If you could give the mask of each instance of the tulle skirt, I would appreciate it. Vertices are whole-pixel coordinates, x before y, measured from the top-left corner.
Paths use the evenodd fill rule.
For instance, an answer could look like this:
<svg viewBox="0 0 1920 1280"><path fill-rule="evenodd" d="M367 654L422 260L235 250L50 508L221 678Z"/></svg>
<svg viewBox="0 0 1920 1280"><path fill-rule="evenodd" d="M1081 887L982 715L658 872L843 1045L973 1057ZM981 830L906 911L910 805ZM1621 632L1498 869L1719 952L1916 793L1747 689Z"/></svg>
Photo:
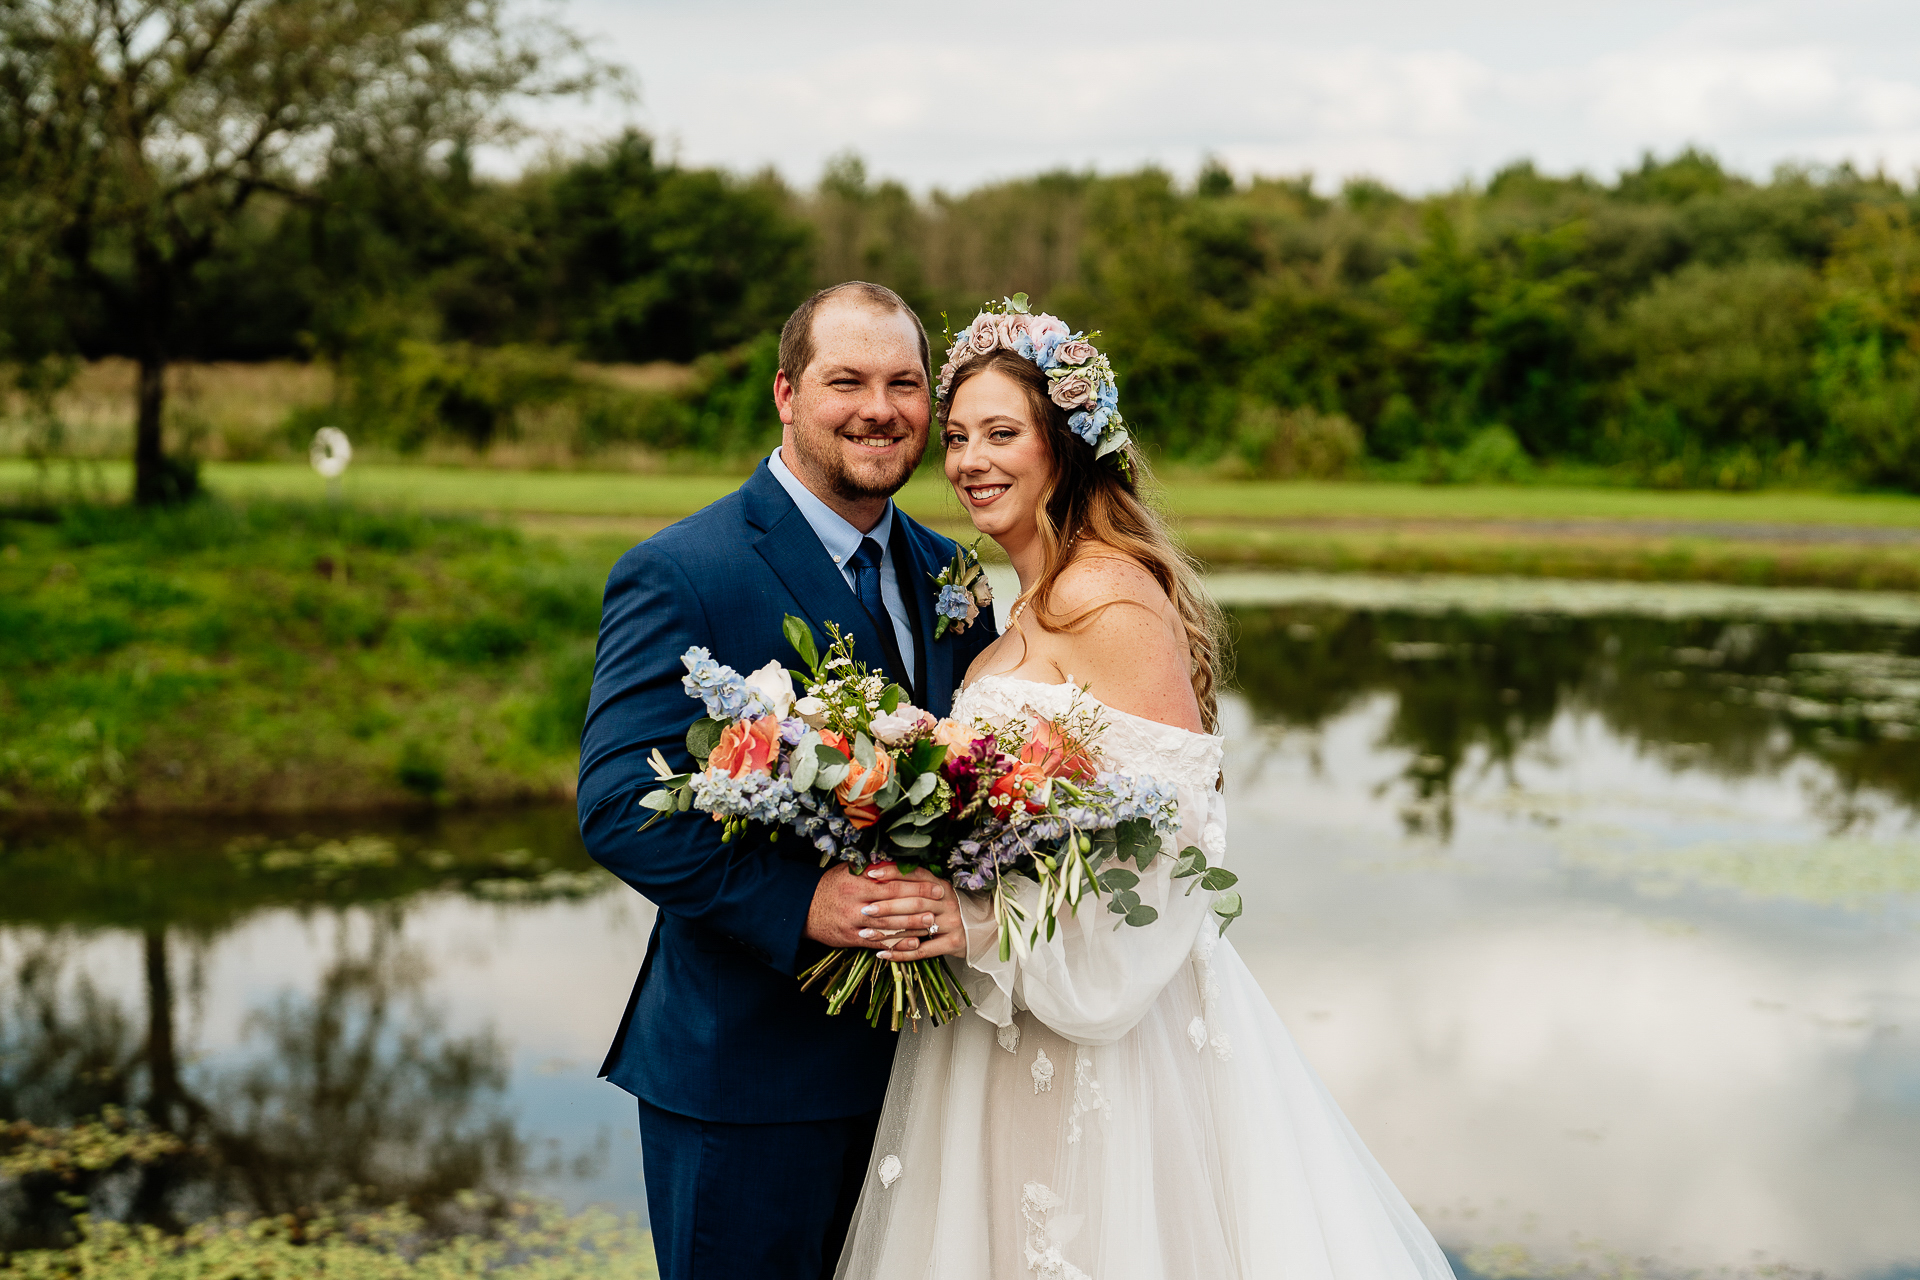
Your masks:
<svg viewBox="0 0 1920 1280"><path fill-rule="evenodd" d="M1371 1155L1307 1063L1244 963L1209 927L1203 949L1152 1003L1143 1019L1115 1042L1091 1047L1074 1044L1019 1010L1006 1028L971 1013L944 1027L902 1035L867 1182L837 1274L843 1280L998 1280L1036 1275L1048 1280L1448 1280L1453 1272L1432 1237Z"/></svg>

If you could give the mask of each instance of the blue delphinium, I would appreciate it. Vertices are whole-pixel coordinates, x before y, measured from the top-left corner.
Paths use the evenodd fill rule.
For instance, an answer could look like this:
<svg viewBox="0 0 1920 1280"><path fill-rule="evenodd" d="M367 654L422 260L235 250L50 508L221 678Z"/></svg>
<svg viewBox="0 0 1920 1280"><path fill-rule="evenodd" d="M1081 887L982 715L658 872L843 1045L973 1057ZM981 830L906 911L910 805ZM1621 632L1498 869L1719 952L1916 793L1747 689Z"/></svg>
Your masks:
<svg viewBox="0 0 1920 1280"><path fill-rule="evenodd" d="M1101 424L1095 422L1094 415L1085 410L1078 410L1069 416L1069 427L1077 436L1090 445L1097 445L1100 433Z"/></svg>
<svg viewBox="0 0 1920 1280"><path fill-rule="evenodd" d="M785 825L800 816L801 809L795 792L787 780L767 774L751 773L736 778L712 771L696 773L692 780L694 806L705 812L745 818L770 825Z"/></svg>
<svg viewBox="0 0 1920 1280"><path fill-rule="evenodd" d="M688 695L702 701L710 717L722 720L740 719L763 701L748 688L743 677L732 668L716 662L705 647L693 646L683 654L682 661L690 673L683 679L683 688Z"/></svg>

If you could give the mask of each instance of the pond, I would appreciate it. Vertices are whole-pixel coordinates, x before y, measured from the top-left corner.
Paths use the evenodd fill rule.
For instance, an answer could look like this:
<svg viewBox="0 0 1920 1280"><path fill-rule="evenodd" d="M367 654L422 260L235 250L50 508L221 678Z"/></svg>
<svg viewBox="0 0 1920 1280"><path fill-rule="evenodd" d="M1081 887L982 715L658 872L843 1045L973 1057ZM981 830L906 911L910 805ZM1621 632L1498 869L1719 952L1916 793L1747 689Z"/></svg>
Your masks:
<svg viewBox="0 0 1920 1280"><path fill-rule="evenodd" d="M1920 618L1906 601L1768 594L1423 584L1275 576L1220 584L1236 605L1237 691L1227 704L1232 855L1249 903L1232 936L1336 1097L1465 1270L1488 1276L1804 1270L1881 1280L1920 1275ZM0 850L0 1115L53 1124L115 1105L141 1109L189 1138L188 1151L90 1187L98 1209L165 1221L230 1206L283 1211L357 1189L429 1208L464 1186L645 1209L631 1102L592 1077L644 949L651 909L583 857L567 809L400 819L122 823L6 831ZM0 1245L47 1238L66 1212L44 1185L17 1181L0 1189Z"/></svg>

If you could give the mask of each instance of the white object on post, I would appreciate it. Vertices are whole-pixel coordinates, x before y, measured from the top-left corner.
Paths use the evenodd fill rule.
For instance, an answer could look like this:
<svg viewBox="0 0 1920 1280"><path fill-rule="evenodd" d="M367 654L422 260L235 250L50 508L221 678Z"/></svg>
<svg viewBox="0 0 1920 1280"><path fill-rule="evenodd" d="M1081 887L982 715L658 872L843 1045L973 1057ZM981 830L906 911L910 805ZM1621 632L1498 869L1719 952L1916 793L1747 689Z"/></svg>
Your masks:
<svg viewBox="0 0 1920 1280"><path fill-rule="evenodd" d="M317 473L327 480L330 500L338 500L338 481L349 465L352 455L352 447L346 434L337 427L327 426L316 431L309 453L310 464Z"/></svg>

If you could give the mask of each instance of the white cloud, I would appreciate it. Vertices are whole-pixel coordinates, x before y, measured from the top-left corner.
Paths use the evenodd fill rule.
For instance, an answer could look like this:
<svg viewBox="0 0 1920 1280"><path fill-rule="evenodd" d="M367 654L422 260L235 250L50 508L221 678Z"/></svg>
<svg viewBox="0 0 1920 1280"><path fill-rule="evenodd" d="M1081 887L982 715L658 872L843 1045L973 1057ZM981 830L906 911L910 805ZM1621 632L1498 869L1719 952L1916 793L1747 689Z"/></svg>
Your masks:
<svg viewBox="0 0 1920 1280"><path fill-rule="evenodd" d="M1579 166L1601 173L1692 143L1710 147L1735 167L1762 174L1781 160L1883 162L1903 174L1920 162L1920 7L1875 0L1576 5L1370 0L1340 6L1224 0L1180 6L1118 0L1063 42L1024 5L914 8L851 2L793 6L762 0L721 0L698 7L629 0L577 0L564 12L608 55L632 65L641 86L637 111L564 109L547 115L548 124L576 140L635 122L677 148L684 160L748 170L771 164L795 182L812 182L829 156L852 148L878 173L950 188L1062 166L1124 169L1151 162L1188 172L1208 152L1262 172L1313 170L1329 182L1363 171L1412 189L1444 186L1526 155L1555 170Z"/></svg>

